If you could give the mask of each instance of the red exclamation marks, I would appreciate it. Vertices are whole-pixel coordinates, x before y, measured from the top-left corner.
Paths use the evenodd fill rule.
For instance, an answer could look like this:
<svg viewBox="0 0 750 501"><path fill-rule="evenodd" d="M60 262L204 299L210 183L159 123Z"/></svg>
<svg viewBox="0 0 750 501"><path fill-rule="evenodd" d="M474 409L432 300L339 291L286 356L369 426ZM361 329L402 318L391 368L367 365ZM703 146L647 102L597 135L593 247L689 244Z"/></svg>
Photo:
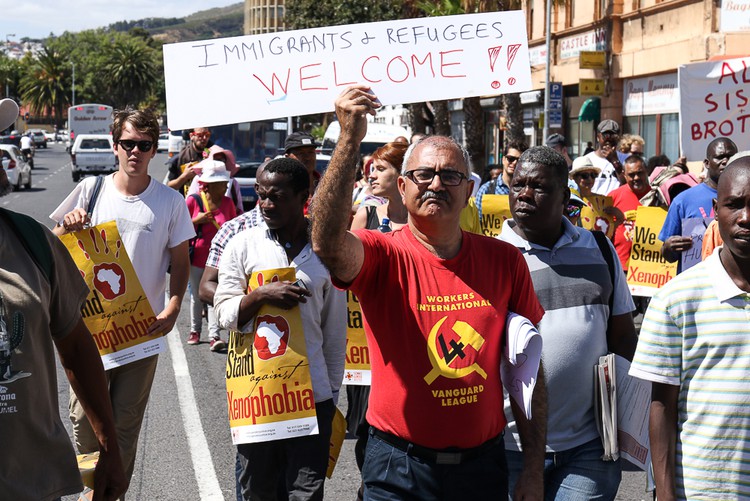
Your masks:
<svg viewBox="0 0 750 501"><path fill-rule="evenodd" d="M496 63L502 48L501 46L494 47L488 48L488 53L490 65L491 72L494 72ZM491 82L491 87L494 89L498 89L501 85L499 81L495 80Z"/></svg>
<svg viewBox="0 0 750 501"><path fill-rule="evenodd" d="M522 44L512 44L507 47L507 55L508 59L507 64L507 69L510 71L513 62L521 45ZM509 85L513 85L516 83L516 79L514 77L510 77L508 80Z"/></svg>

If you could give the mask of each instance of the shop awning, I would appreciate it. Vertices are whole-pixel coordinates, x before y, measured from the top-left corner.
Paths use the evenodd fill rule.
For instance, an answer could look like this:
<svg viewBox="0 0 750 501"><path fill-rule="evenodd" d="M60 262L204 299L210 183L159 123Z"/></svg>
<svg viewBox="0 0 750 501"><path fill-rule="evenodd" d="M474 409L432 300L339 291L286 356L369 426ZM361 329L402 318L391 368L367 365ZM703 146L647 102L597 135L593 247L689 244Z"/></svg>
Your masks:
<svg viewBox="0 0 750 501"><path fill-rule="evenodd" d="M600 119L600 98L594 97L586 100L581 107L579 112L578 119L580 121L589 121L598 122Z"/></svg>

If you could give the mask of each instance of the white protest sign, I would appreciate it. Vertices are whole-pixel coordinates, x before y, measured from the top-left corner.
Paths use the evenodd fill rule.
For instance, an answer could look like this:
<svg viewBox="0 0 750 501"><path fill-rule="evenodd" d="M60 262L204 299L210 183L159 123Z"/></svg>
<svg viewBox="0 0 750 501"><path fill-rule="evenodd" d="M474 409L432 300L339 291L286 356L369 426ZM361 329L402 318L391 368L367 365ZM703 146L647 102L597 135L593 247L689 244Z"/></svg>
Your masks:
<svg viewBox="0 0 750 501"><path fill-rule="evenodd" d="M740 151L750 149L750 57L740 58L684 65L679 67L678 78L680 93L680 138L682 154L693 162L705 159L707 145L715 138L724 136L733 140Z"/></svg>
<svg viewBox="0 0 750 501"><path fill-rule="evenodd" d="M348 85L359 83L370 85L384 105L528 91L531 84L525 17L521 10L348 25L172 44L163 46L168 119L170 129L180 129L238 123L280 117L332 111L335 98Z"/></svg>

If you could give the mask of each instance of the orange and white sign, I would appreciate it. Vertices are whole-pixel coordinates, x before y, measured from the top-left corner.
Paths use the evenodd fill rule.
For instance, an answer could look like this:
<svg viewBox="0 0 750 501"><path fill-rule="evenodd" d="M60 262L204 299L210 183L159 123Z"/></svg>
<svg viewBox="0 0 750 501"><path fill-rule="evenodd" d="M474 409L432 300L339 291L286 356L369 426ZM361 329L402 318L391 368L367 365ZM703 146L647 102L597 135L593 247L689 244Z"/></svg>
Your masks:
<svg viewBox="0 0 750 501"><path fill-rule="evenodd" d="M163 335L149 335L147 329L156 319L121 240L115 221L110 221L91 228L60 236L61 240L70 253L90 290L89 296L81 309L83 320L91 332L100 354L105 370L120 366L163 352L166 344Z"/></svg>
<svg viewBox="0 0 750 501"><path fill-rule="evenodd" d="M634 238L627 270L627 282L633 295L650 297L663 285L676 276L677 268L677 262L671 263L665 260L660 251L663 242L657 238L666 218L667 211L663 208L657 207L646 207L642 206L637 208L634 232Z"/></svg>
<svg viewBox="0 0 750 501"><path fill-rule="evenodd" d="M347 290L347 332L346 357L343 384L348 385L362 385L369 386L371 383L371 376L369 350L363 325L363 316L360 308L358 299L351 291Z"/></svg>
<svg viewBox="0 0 750 501"><path fill-rule="evenodd" d="M299 307L286 310L265 304L259 310L253 323L252 333L230 332L226 371L226 383L229 420L233 444L256 443L318 434L314 396L310 374L303 328ZM269 282L296 280L294 268L283 268L254 272L248 279L249 292Z"/></svg>

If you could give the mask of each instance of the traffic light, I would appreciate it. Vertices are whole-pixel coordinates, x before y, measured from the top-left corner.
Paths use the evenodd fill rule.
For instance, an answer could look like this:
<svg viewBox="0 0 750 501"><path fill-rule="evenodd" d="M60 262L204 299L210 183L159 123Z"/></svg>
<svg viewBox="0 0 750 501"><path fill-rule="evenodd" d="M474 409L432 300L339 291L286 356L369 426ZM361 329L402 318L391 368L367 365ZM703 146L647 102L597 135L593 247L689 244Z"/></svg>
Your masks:
<svg viewBox="0 0 750 501"><path fill-rule="evenodd" d="M26 112L24 116L25 121L29 121L30 116L29 112Z"/></svg>

